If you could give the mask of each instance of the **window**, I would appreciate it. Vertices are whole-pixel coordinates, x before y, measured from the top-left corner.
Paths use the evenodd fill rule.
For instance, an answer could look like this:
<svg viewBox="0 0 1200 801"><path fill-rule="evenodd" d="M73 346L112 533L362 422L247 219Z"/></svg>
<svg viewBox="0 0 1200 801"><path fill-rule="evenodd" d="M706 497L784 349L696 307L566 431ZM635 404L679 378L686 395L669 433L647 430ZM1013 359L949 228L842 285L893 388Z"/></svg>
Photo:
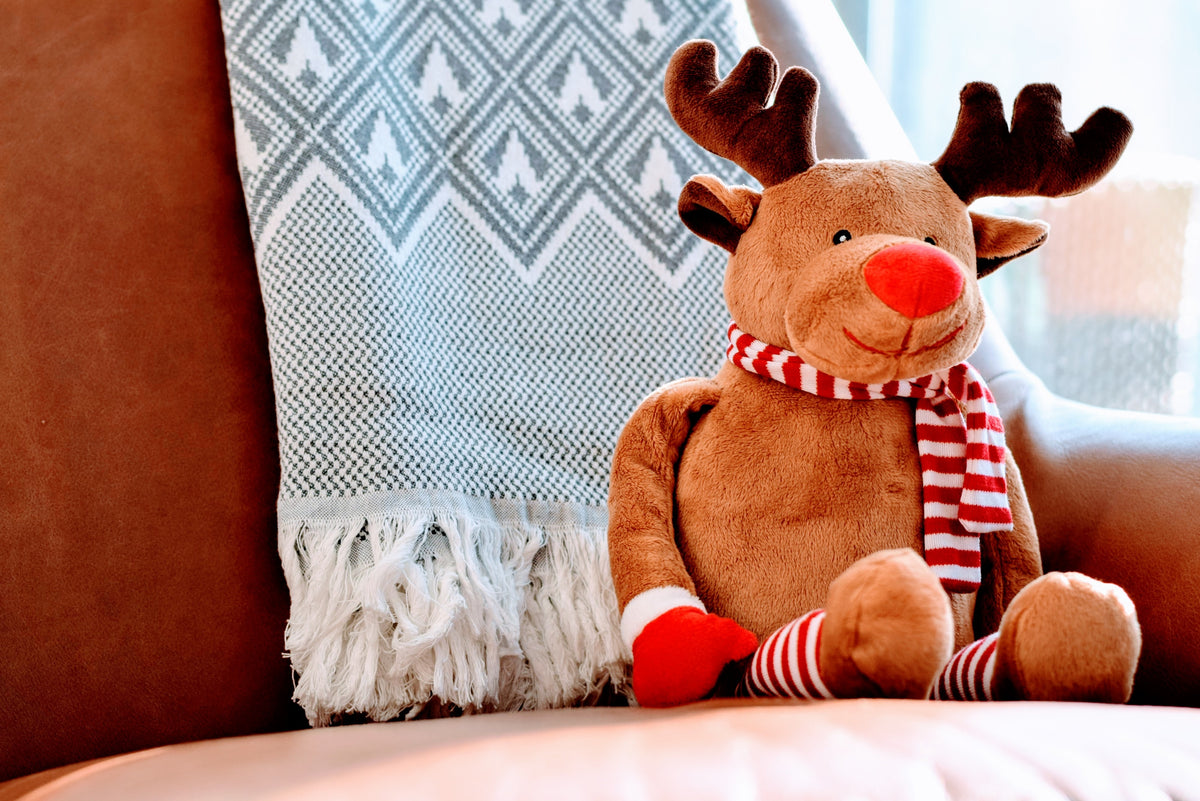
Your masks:
<svg viewBox="0 0 1200 801"><path fill-rule="evenodd" d="M1025 83L1053 81L1062 89L1064 121L1073 130L1097 107L1108 104L1125 112L1134 121L1135 135L1120 165L1102 184L1075 198L988 201L987 210L1045 219L1054 227L1047 245L982 281L985 294L1008 336L1026 363L1059 394L1098 405L1166 413L1200 415L1200 135L1200 47L1200 5L1190 0L1165 0L1136 4L1087 0L1009 0L1003 3L964 3L951 0L834 0L837 7L922 159L935 160L948 141L957 115L959 89L970 80L996 83L1008 106Z"/></svg>

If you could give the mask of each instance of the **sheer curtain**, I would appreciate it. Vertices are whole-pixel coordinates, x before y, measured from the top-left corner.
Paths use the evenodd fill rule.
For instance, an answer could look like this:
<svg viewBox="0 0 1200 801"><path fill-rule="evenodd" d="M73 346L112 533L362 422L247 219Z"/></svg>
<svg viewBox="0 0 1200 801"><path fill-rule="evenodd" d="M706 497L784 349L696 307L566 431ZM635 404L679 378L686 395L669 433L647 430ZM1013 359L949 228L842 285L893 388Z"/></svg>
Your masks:
<svg viewBox="0 0 1200 801"><path fill-rule="evenodd" d="M1060 201L993 202L989 210L1045 219L1054 227L1047 245L983 281L985 293L1019 355L1056 393L1100 406L1200 416L1200 136L1200 97L1195 86L1200 70L1200 5L1190 0L1151 0L1138 4L1076 0L1015 0L991 4L933 0L835 0L836 6L921 158L930 161L941 153L955 124L958 91L966 81L985 80L997 85L1008 104L1025 83L1050 81L1063 91L1064 122L1073 129L1096 107L1107 104L1125 111L1135 123L1135 135L1121 164L1105 182L1081 196Z"/></svg>

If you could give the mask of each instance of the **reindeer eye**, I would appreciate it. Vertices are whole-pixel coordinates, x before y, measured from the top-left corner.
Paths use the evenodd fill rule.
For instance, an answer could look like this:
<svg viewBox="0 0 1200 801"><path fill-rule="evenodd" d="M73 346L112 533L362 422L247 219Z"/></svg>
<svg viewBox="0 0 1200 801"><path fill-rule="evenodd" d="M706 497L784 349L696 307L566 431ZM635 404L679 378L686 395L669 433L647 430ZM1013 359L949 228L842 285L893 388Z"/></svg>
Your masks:
<svg viewBox="0 0 1200 801"><path fill-rule="evenodd" d="M833 244L838 245L850 240L852 238L850 232L844 229L841 229L834 234L833 239Z"/></svg>
<svg viewBox="0 0 1200 801"><path fill-rule="evenodd" d="M936 246L937 244L935 238L931 236L927 236L924 240L928 244Z"/></svg>

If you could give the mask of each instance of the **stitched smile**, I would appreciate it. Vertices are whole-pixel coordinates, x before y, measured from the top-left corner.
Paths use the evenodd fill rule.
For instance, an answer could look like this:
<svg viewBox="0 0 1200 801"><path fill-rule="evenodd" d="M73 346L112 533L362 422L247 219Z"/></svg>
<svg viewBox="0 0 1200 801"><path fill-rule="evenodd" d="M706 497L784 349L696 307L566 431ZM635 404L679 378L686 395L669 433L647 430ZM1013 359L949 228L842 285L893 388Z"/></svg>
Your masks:
<svg viewBox="0 0 1200 801"><path fill-rule="evenodd" d="M907 347L912 331L911 325L906 334L900 348L896 350L886 350L870 346L861 341L847 328L843 328L843 333L853 344L866 351L891 358L897 358L903 355L915 355L944 346L958 336L965 326L965 321L943 338L929 345L910 351Z"/></svg>

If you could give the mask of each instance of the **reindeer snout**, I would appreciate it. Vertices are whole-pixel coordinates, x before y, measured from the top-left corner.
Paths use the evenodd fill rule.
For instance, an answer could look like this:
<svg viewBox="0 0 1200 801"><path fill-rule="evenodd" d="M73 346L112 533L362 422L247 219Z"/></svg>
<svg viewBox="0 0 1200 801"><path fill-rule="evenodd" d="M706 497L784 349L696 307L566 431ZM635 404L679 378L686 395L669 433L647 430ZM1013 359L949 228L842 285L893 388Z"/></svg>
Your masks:
<svg viewBox="0 0 1200 801"><path fill-rule="evenodd" d="M864 276L870 290L889 307L912 319L927 316L946 308L956 301L962 293L964 284L963 274L954 259L944 251L934 246L913 242L889 246L873 255L864 266Z"/></svg>

